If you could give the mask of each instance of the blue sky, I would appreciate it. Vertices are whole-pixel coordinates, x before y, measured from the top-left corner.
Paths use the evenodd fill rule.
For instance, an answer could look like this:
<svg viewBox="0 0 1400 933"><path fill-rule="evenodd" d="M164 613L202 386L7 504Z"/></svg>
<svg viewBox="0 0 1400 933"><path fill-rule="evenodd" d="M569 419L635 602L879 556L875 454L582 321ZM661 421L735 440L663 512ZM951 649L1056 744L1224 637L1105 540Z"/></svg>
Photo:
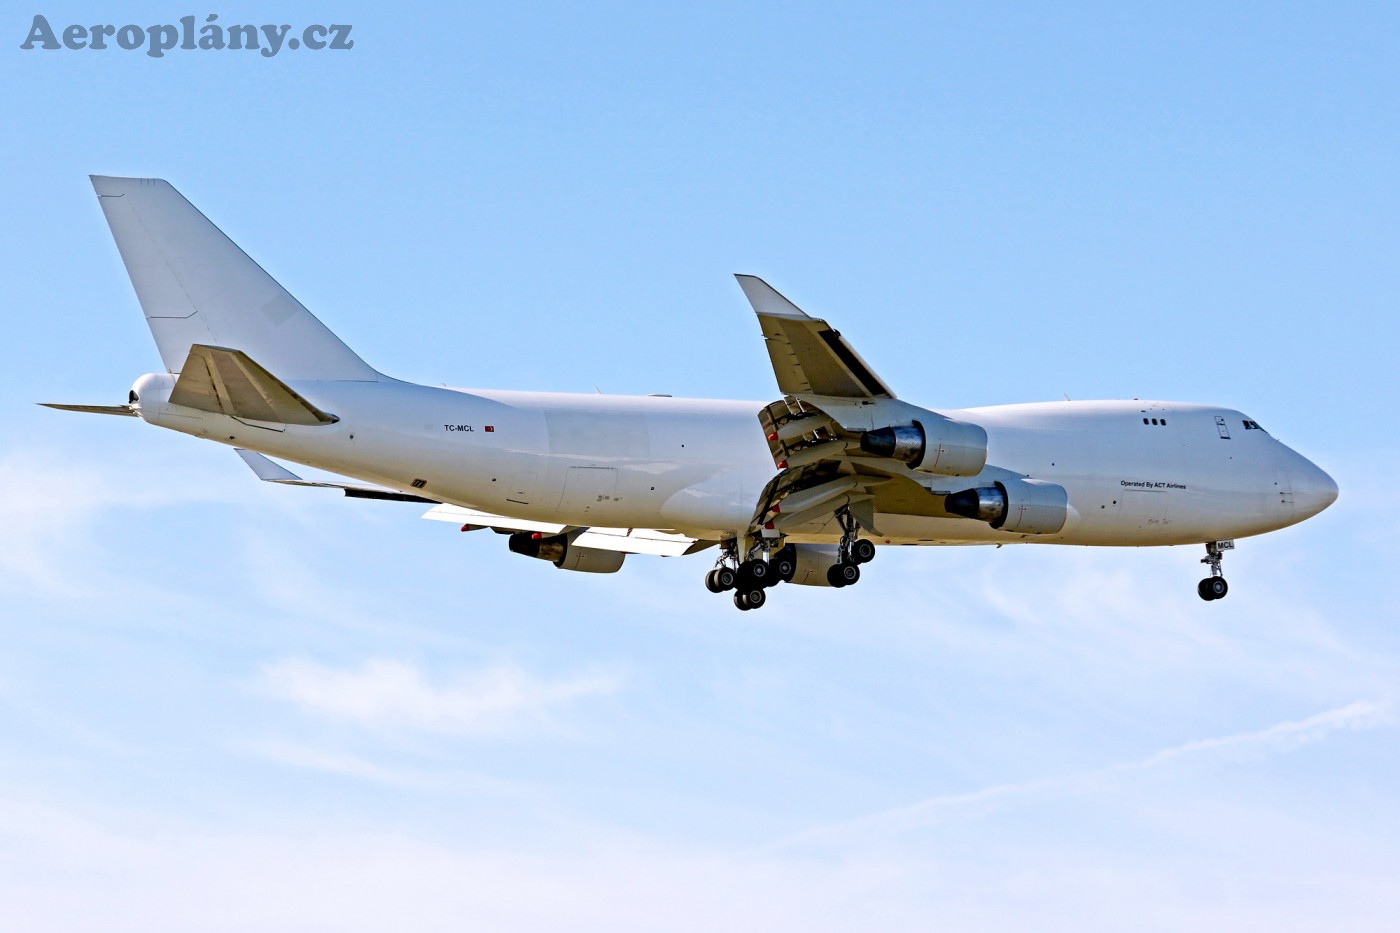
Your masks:
<svg viewBox="0 0 1400 933"><path fill-rule="evenodd" d="M19 930L290 929L1389 929L1400 910L1397 559L1390 529L1400 451L1392 418L1400 237L1400 15L1389 5L1175 5L1171 9L709 4L674 11L627 4L491 7L252 4L218 11L223 23L353 23L354 50L312 53L21 51L32 11L5 15L7 221L0 230L10 332L0 351L0 927ZM91 191L88 172L166 177L375 366L402 379L473 386L771 399L775 390L755 323L730 273L755 272L839 328L903 398L942 408L1060 398L1167 398L1238 406L1339 479L1339 503L1306 525L1245 542L1228 559L1229 599L1200 602L1198 551L1024 548L883 552L854 590L782 589L763 612L741 614L699 585L710 560L633 559L615 578L566 574L507 553L499 539L419 520L416 508L258 484L229 450L127 421L50 412L33 401L114 402L159 361ZM202 10L133 3L44 9L52 24L163 23Z"/></svg>

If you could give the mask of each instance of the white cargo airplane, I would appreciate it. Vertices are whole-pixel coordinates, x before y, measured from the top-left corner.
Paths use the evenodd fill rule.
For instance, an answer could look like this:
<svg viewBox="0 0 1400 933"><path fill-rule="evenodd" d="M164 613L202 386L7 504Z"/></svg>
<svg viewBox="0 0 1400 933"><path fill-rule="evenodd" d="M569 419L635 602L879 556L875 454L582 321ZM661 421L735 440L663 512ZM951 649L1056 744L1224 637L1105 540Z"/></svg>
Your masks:
<svg viewBox="0 0 1400 933"><path fill-rule="evenodd" d="M164 180L97 176L91 179L167 371L137 378L125 405L51 407L122 415L235 447L260 478L274 483L341 488L349 496L432 503L425 517L508 534L509 550L580 572L616 572L627 554L677 556L715 547L719 556L704 582L712 592L732 591L739 609L759 608L776 582L838 587L854 584L879 545L1045 544L1119 546L1205 544L1210 573L1197 588L1206 601L1227 594L1220 561L1235 539L1281 529L1319 513L1335 500L1338 487L1326 473L1234 409L1172 402L1072 401L936 411L902 401L825 321L809 317L758 277L737 276L757 315L782 399L762 402L434 388L395 380L370 367ZM305 481L261 455L271 455L358 480L345 484Z"/></svg>

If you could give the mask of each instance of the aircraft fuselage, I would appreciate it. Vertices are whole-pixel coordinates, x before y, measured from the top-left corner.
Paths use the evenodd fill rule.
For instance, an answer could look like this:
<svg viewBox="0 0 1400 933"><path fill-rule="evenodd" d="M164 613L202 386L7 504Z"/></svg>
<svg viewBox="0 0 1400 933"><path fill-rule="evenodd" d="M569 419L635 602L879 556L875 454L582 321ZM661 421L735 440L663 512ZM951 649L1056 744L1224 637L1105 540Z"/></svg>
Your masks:
<svg viewBox="0 0 1400 933"><path fill-rule="evenodd" d="M156 374L139 385L138 415L154 424L464 507L525 518L587 526L662 528L709 540L730 537L748 525L763 488L777 472L756 417L763 402L450 389L399 382L325 382L292 384L308 401L340 417L334 425L310 427L253 422L167 403L172 377ZM882 510L876 542L893 544L1038 543L1137 546L1201 543L1265 533L1302 521L1333 502L1337 489L1329 476L1235 410L1183 403L1132 401L1064 401L939 412L987 430L989 467L975 477L945 477L907 471L923 488L940 493L976 488L1010 472L1060 484L1069 495L1069 518L1055 534L1030 535L999 531L980 521L944 514L935 495L905 511ZM840 538L834 520L824 518L789 532L792 542L828 542Z"/></svg>

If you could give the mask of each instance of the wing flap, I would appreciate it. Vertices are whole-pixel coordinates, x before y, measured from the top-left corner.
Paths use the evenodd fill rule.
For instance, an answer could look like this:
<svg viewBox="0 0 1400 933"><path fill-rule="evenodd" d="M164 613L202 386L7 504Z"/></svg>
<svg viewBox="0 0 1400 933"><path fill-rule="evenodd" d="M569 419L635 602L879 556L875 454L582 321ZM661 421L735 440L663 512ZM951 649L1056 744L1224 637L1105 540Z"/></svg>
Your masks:
<svg viewBox="0 0 1400 933"><path fill-rule="evenodd" d="M563 524L540 522L495 514L448 504L439 504L430 509L421 516L425 519L453 523L474 529L485 528L497 528L512 531L529 531L552 535L562 533L571 527Z"/></svg>
<svg viewBox="0 0 1400 933"><path fill-rule="evenodd" d="M711 543L686 536L653 529L627 528L595 528L582 529L571 541L577 546L624 553L668 557L682 556L701 549ZM572 526L527 520L444 504L428 510L422 517L426 519L449 522L461 525L466 529L488 527L501 530L536 532L547 535L562 534Z"/></svg>

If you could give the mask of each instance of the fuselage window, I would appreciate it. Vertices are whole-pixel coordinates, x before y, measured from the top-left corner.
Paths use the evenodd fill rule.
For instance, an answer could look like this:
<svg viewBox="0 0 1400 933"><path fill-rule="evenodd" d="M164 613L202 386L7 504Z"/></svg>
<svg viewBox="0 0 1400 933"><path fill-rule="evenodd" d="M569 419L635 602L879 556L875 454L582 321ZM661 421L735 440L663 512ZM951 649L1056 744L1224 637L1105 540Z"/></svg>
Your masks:
<svg viewBox="0 0 1400 933"><path fill-rule="evenodd" d="M1147 418L1143 418L1143 424L1145 425L1149 424L1149 419Z"/></svg>

